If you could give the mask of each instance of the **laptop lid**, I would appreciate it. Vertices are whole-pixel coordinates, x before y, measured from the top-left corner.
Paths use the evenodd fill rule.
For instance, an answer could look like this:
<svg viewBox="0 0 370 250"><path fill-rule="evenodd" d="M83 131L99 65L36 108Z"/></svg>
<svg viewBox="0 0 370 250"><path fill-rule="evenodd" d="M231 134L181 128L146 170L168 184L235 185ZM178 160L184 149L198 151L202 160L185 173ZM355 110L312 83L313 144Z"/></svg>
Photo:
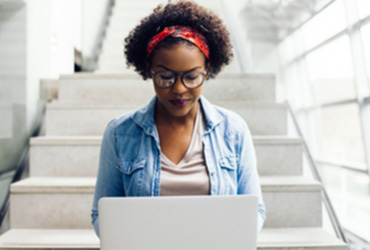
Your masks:
<svg viewBox="0 0 370 250"><path fill-rule="evenodd" d="M239 195L235 196L218 196L140 197L103 198L99 200L99 219L101 250L119 249L249 249L256 249L257 239L257 214L258 200L256 196L248 195Z"/></svg>

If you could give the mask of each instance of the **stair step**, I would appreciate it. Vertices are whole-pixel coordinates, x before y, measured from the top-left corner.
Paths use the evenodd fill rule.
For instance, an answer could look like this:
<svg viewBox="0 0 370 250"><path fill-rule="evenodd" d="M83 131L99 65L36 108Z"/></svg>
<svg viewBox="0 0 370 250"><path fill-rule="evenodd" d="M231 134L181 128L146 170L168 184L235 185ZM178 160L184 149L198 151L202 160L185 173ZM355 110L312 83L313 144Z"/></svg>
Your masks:
<svg viewBox="0 0 370 250"><path fill-rule="evenodd" d="M37 228L42 229L92 229L90 214L93 200L93 195L95 183L95 178L90 177L54 178L48 177L44 178L40 177L34 177L25 179L16 183L12 184L10 190L11 194L10 199L10 228L23 229Z"/></svg>
<svg viewBox="0 0 370 250"><path fill-rule="evenodd" d="M148 81L143 81L138 75L132 74L121 75L111 74L93 74L82 73L78 74L61 76L59 82L59 87L58 98L60 102L67 103L77 103L115 105L131 102L147 102L155 95L153 88L152 83Z"/></svg>
<svg viewBox="0 0 370 250"><path fill-rule="evenodd" d="M10 190L14 193L89 193L93 193L96 179L95 177L31 177L13 184ZM297 191L321 191L321 186L317 182L307 178L299 176L280 176L276 177L270 176L260 177L262 191L266 192Z"/></svg>
<svg viewBox="0 0 370 250"><path fill-rule="evenodd" d="M325 230L321 228L278 228L274 229L270 228L264 228L260 233L258 237L258 250L348 250L348 246L342 241L337 238Z"/></svg>
<svg viewBox="0 0 370 250"><path fill-rule="evenodd" d="M50 176L71 177L96 176L97 174L100 151L101 137L95 136L97 137L35 137L30 139L30 176Z"/></svg>
<svg viewBox="0 0 370 250"><path fill-rule="evenodd" d="M97 70L96 68L95 73L99 73L97 74L104 73L115 73L119 72L122 74L136 74L133 68L132 67L128 69L127 68L125 62L119 62L115 63L116 58L111 59L112 61L107 64L106 63L99 60L97 66Z"/></svg>
<svg viewBox="0 0 370 250"><path fill-rule="evenodd" d="M11 185L10 220L11 228L37 228L84 229L92 228L91 223L90 214L92 203L96 177L67 178L55 177L32 177L18 182ZM267 212L266 213L265 228L278 227L320 227L322 222L321 207L321 185L315 181L299 177L285 177L261 177L261 185Z"/></svg>
<svg viewBox="0 0 370 250"><path fill-rule="evenodd" d="M55 250L100 250L99 241L93 230L78 230L36 229L13 229L0 236L0 249L25 250L38 250L42 249ZM342 241L321 228L287 228L285 229L262 229L258 238L258 250L320 250L347 250L348 248Z"/></svg>
<svg viewBox="0 0 370 250"><path fill-rule="evenodd" d="M150 81L144 81L138 76L134 74L121 75L117 74L96 74L80 73L78 74L61 76L59 83L59 101L62 103L80 103L114 105L123 104L129 102L149 101L154 96L153 83ZM204 82L203 93L211 102L216 101L220 102L227 101L269 102L275 102L275 81L273 75L257 74L225 74L220 74L217 78Z"/></svg>
<svg viewBox="0 0 370 250"><path fill-rule="evenodd" d="M263 196L266 208L266 217L264 225L265 228L303 227L322 227L321 185L319 182L300 176L279 176L275 177L267 176L262 176L260 179Z"/></svg>
<svg viewBox="0 0 370 250"><path fill-rule="evenodd" d="M0 236L0 249L15 250L19 249L36 250L46 249L49 250L61 250L65 249L72 250L98 250L100 242L94 231L90 229L12 229Z"/></svg>
<svg viewBox="0 0 370 250"><path fill-rule="evenodd" d="M287 175L303 175L303 154L302 139L298 138L281 136L253 136L253 140L257 157L258 169L260 175L270 176Z"/></svg>
<svg viewBox="0 0 370 250"><path fill-rule="evenodd" d="M52 193L61 194L59 193L66 194L86 193L90 194L94 192L96 179L95 177L70 177L66 178L60 177L30 177L22 180L11 185L11 192L19 194L33 193L42 194L54 194Z"/></svg>
<svg viewBox="0 0 370 250"><path fill-rule="evenodd" d="M65 104L58 102L54 102L47 105L46 116L46 136L85 136L102 135L109 121L126 113L144 106L145 102L130 103L128 104L115 106L111 105L97 105ZM218 104L223 107L228 108L239 114L245 120L248 125L250 130L253 135L287 135L287 109L285 104L271 103L259 103L255 104L246 102L219 102Z"/></svg>
<svg viewBox="0 0 370 250"><path fill-rule="evenodd" d="M30 139L30 176L96 176L98 167L101 141L102 136L87 136L79 137L75 136L69 137L48 136L46 137L35 137ZM297 138L265 136L253 136L253 139L256 151L258 166L258 171L261 176L292 175L302 175L302 143L301 139Z"/></svg>

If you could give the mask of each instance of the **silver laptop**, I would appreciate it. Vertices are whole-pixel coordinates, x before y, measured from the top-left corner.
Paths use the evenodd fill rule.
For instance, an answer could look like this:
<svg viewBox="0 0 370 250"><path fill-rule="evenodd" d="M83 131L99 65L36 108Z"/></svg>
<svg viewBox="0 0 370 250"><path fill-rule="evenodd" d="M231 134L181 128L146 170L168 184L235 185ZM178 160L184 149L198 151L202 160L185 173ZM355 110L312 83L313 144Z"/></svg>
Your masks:
<svg viewBox="0 0 370 250"><path fill-rule="evenodd" d="M193 196L167 197L103 198L99 200L100 245L102 250L125 249L246 249L251 250L256 249L257 237L257 213L258 201L257 197L250 195L240 195L236 196Z"/></svg>

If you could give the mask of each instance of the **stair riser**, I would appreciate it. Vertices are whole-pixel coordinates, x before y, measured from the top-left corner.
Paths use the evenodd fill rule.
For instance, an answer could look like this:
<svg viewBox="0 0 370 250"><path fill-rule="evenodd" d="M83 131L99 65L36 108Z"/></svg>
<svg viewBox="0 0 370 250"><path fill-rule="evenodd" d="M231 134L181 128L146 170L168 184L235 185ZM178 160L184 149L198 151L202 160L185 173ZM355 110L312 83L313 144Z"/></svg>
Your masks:
<svg viewBox="0 0 370 250"><path fill-rule="evenodd" d="M46 118L46 136L54 136L65 135L69 136L102 135L108 123L112 119L139 107L140 105L137 107L123 108L98 108L52 108L51 106L47 109ZM286 109L277 108L239 108L233 110L245 119L253 135L287 135L287 124Z"/></svg>
<svg viewBox="0 0 370 250"><path fill-rule="evenodd" d="M67 145L32 145L30 151L30 170L31 176L96 176L98 166L100 150L100 145ZM297 175L302 173L302 150L300 144L292 145L278 145L255 144L258 166L259 175Z"/></svg>
<svg viewBox="0 0 370 250"><path fill-rule="evenodd" d="M266 210L266 219L264 225L265 228L311 227L322 227L322 216L321 195L321 191L291 192L286 192L282 191L280 192L263 192L263 198L265 202Z"/></svg>
<svg viewBox="0 0 370 250"><path fill-rule="evenodd" d="M54 228L63 229L92 229L90 213L93 199L92 193L60 194L37 194L12 194L10 204L10 228L30 228L37 229L46 228L50 229Z"/></svg>
<svg viewBox="0 0 370 250"><path fill-rule="evenodd" d="M258 166L264 166L261 168L259 167L259 174L267 176L290 175L302 175L303 173L302 162L303 164L302 145L300 144L285 144L281 145L275 144L265 144L255 143L255 147L257 158L257 162Z"/></svg>
<svg viewBox="0 0 370 250"><path fill-rule="evenodd" d="M86 78L82 77L68 78L69 77L60 79L59 88L59 101L62 103L78 103L97 104L101 103L106 105L111 104L121 104L133 102L149 101L154 95L153 85L151 81L143 81L142 79L133 77L132 79L116 78ZM239 101L262 102L275 102L275 83L273 77L236 77L232 78L228 77L219 77L219 78L204 82L204 94L210 101Z"/></svg>
<svg viewBox="0 0 370 250"><path fill-rule="evenodd" d="M80 177L86 176L88 177L92 177L97 175L98 166L100 151L99 145L93 146L84 145L82 146L74 146L67 145L63 146L31 146L30 151L30 176L41 176Z"/></svg>
<svg viewBox="0 0 370 250"><path fill-rule="evenodd" d="M50 194L42 194L36 193L22 194L12 193L10 212L11 216L11 228L29 228L42 229L50 228L60 229L64 228L77 229L87 229L92 227L90 218L93 195L92 193L88 194L60 194L56 193ZM265 228L272 227L308 227L321 226L321 207L320 192L283 192L263 193L266 206L266 217Z"/></svg>
<svg viewBox="0 0 370 250"><path fill-rule="evenodd" d="M140 79L134 79L125 80L115 78L117 79L93 79L77 80L73 79L65 80L60 80L59 89L59 101L69 103L68 102L94 104L121 104L133 102L148 102L154 95L152 83L148 81L146 82Z"/></svg>

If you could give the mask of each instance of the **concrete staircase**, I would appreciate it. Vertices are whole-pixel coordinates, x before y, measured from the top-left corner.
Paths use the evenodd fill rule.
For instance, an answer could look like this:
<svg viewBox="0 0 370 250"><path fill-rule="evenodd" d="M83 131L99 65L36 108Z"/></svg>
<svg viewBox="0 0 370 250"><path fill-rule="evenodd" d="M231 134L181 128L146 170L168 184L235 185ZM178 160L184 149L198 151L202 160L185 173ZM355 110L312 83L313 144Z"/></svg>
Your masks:
<svg viewBox="0 0 370 250"><path fill-rule="evenodd" d="M131 1L116 0L115 5L99 61L98 74L86 74L64 75L59 80L58 99L47 105L45 125L47 135L30 139L30 177L11 186L10 215L10 230L0 237L0 249L20 249L24 250L45 249L80 249L99 249L99 241L92 228L90 216L102 134L108 122L115 117L146 104L154 95L152 83L143 81L130 70L126 70L124 62L122 40L137 23L138 18L147 15L160 1L149 0ZM284 104L276 103L275 81L272 75L247 75L240 74L237 60L223 71L218 78L205 83L204 94L211 102L232 109L238 113L247 121L252 133L258 160L258 167L266 209L267 218L258 240L258 250L277 249L302 250L347 249L347 246L322 227L322 216L321 185L312 179L303 177L302 156L302 139L288 136L287 108ZM222 6L220 1L212 0L198 0L204 6L212 8L222 16Z"/></svg>
<svg viewBox="0 0 370 250"><path fill-rule="evenodd" d="M30 139L30 177L11 186L10 221L11 229L0 237L0 249L99 249L99 241L92 229L90 216L102 133L107 123L114 117L147 103L154 94L152 83L130 75L75 74L63 76L59 79L59 99L48 104L46 114L46 135ZM258 249L347 249L346 245L322 228L322 215L321 184L302 175L302 139L287 136L287 109L285 105L275 102L275 88L274 77L269 75L229 75L225 73L217 79L205 83L204 95L212 102L231 108L245 118L251 129L258 159L258 170L260 175L263 194L266 205L266 222L258 240Z"/></svg>

